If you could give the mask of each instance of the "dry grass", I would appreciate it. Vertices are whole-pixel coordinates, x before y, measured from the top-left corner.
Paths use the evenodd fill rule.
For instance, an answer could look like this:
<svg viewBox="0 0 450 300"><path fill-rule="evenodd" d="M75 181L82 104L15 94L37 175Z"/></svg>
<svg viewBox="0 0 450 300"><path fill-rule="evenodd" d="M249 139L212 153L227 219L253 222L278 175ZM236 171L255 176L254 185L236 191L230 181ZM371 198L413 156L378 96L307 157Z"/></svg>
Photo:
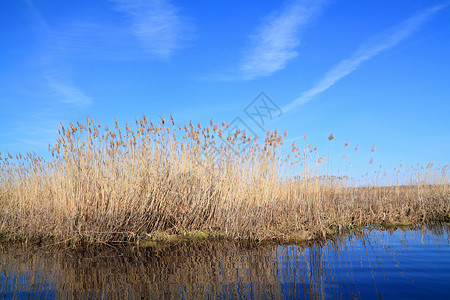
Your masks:
<svg viewBox="0 0 450 300"><path fill-rule="evenodd" d="M414 185L401 185L396 177L390 187L380 187L375 183L365 187L355 187L345 177L340 179L330 177L324 161L310 145L301 149L294 144L289 154L282 150L284 133L268 132L264 141L260 142L239 131L228 134L228 125L211 122L206 126L189 124L182 127L176 126L172 118L168 123L163 118L155 125L144 117L132 128L128 124L122 133L116 121L114 130L96 123L89 117L85 124L78 123L67 128L61 126L56 145L49 148L54 158L48 161L29 153L24 156L0 155L0 232L10 236L29 238L53 238L65 244L92 243L106 243L116 241L131 241L160 232L176 233L198 231L234 238L264 239L297 237L301 239L316 238L347 227L375 224L416 224L435 220L448 221L450 214L450 188L447 176L448 167L434 168L430 166L415 169Z"/></svg>

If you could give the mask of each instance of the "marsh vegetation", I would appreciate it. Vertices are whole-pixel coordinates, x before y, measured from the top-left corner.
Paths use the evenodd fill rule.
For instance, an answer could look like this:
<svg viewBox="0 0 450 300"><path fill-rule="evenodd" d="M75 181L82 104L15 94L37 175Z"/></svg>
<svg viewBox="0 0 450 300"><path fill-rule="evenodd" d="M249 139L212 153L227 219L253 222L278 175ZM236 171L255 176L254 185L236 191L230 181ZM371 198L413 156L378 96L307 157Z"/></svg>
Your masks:
<svg viewBox="0 0 450 300"><path fill-rule="evenodd" d="M122 129L117 122L110 128L87 118L86 122L61 126L56 144L49 147L52 159L45 159L33 153L12 155L8 153L0 154L0 232L11 239L50 239L65 245L96 244L119 242L137 242L166 234L201 236L232 239L295 241L322 238L360 226L378 224L419 224L434 221L448 221L450 216L450 189L447 166L418 168L401 180L395 176L382 186L369 177L364 185L355 184L345 176L333 177L329 171L329 157L320 156L317 149L305 143L302 147L292 144L288 152L283 144L286 133L268 132L262 142L242 131L231 131L228 124L211 121L207 126L190 123L179 127L171 117L167 123L162 117L156 124L144 117ZM330 135L330 144L334 137Z"/></svg>

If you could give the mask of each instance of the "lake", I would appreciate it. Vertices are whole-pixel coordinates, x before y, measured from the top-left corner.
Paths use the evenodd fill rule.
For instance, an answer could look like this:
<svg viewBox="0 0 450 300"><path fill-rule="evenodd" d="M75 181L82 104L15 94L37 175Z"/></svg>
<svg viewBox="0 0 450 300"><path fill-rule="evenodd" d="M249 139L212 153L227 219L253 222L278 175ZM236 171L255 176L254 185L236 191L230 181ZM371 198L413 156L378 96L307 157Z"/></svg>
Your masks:
<svg viewBox="0 0 450 300"><path fill-rule="evenodd" d="M107 247L82 251L64 250L45 247L14 245L0 242L0 298L15 299L77 298L128 299L148 298L165 299L219 299L238 298L251 299L296 298L319 299L364 299L421 298L450 299L450 246L449 229L446 225L420 229L398 229L389 231L365 230L345 236L339 236L321 244L299 245L256 245L226 241L170 245L162 248L123 248Z"/></svg>

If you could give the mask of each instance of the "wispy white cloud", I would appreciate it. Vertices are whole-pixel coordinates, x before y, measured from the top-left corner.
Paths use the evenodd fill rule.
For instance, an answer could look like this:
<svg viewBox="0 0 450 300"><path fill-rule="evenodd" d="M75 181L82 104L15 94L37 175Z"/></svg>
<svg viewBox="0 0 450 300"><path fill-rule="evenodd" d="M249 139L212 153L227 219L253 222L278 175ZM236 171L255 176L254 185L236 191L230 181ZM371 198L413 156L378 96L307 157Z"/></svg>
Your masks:
<svg viewBox="0 0 450 300"><path fill-rule="evenodd" d="M33 22L38 29L46 32L50 32L51 31L46 21L43 17L39 10L33 3L31 0L23 0L23 1L27 7L32 17L34 22Z"/></svg>
<svg viewBox="0 0 450 300"><path fill-rule="evenodd" d="M92 99L85 94L69 80L65 79L61 76L55 76L56 74L60 74L61 70L57 67L59 64L56 60L58 57L48 43L55 39L56 35L43 16L38 8L30 0L24 0L25 4L27 5L32 17L32 23L36 30L36 34L41 38L46 37L44 46L41 52L38 52L39 59L38 60L42 62L42 73L39 77L45 82L47 91L46 95L59 99L59 103L64 103L73 104L79 106L86 106L92 104Z"/></svg>
<svg viewBox="0 0 450 300"><path fill-rule="evenodd" d="M145 53L139 48L138 43L132 35L124 28L108 24L103 24L99 21L79 20L71 20L57 26L50 32L41 31L37 35L45 48L46 54L56 60L64 60L76 58L99 60L128 60L145 59Z"/></svg>
<svg viewBox="0 0 450 300"><path fill-rule="evenodd" d="M74 58L110 60L132 60L165 59L169 58L175 50L183 46L186 42L194 37L194 31L192 23L188 18L182 15L179 8L173 5L167 0L110 0L110 8L121 13L114 23L107 19L81 18L68 18L51 27L36 5L31 0L23 0L29 9L36 35L47 55L60 60Z"/></svg>
<svg viewBox="0 0 450 300"><path fill-rule="evenodd" d="M123 12L129 17L132 33L141 41L144 51L159 58L168 58L175 50L181 46L183 40L191 38L193 29L192 25L185 17L181 16L178 8L165 0L110 0L115 3L118 10Z"/></svg>
<svg viewBox="0 0 450 300"><path fill-rule="evenodd" d="M79 106L87 106L92 104L92 99L82 92L80 89L66 81L60 80L53 77L46 76L46 79L49 85L56 97L60 99L60 102L64 103L73 104Z"/></svg>
<svg viewBox="0 0 450 300"><path fill-rule="evenodd" d="M314 86L310 89L304 92L296 99L284 107L282 111L286 112L290 111L301 105L310 101L316 96L328 89L340 80L355 71L362 63L383 52L393 47L410 36L424 24L428 19L447 6L448 5L439 5L430 8L406 20L399 25L387 31L387 33L380 35L374 38L368 43L359 48L351 57L342 61L335 66Z"/></svg>
<svg viewBox="0 0 450 300"><path fill-rule="evenodd" d="M296 50L300 43L300 38L299 33L320 11L324 1L295 1L284 7L282 11L273 14L265 19L254 36L251 37L252 45L246 52L239 67L239 71L241 79L252 79L269 75L284 68L289 60L295 58L298 54Z"/></svg>

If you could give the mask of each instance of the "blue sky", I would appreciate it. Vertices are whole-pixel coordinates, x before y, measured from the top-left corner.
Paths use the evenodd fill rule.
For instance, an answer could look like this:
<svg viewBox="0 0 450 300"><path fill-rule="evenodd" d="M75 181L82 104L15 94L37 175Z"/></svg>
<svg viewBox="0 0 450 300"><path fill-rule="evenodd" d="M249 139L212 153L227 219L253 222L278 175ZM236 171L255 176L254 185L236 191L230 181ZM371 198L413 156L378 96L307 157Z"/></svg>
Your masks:
<svg viewBox="0 0 450 300"><path fill-rule="evenodd" d="M308 135L307 143L317 146L324 155L331 151L335 166L351 162L352 174L364 173L372 156L375 166L390 170L403 161L404 165L434 163L448 164L450 149L450 6L448 1L383 0L365 1L336 0L332 1L198 1L132 0L86 1L19 0L0 2L0 127L0 152L23 153L30 151L45 155L48 144L55 140L58 125L85 119L88 115L110 124L115 116L120 123L131 122L143 114L154 119L172 113L178 123L217 120L233 121L237 116L260 137L269 129L288 130L288 142L295 140L302 146L305 130ZM262 129L243 111L263 90L283 112L266 119ZM327 139L331 132L336 137L331 146ZM350 152L358 144L360 150ZM351 155L341 162L346 153ZM348 140L350 148L343 146ZM376 151L370 152L375 143Z"/></svg>

